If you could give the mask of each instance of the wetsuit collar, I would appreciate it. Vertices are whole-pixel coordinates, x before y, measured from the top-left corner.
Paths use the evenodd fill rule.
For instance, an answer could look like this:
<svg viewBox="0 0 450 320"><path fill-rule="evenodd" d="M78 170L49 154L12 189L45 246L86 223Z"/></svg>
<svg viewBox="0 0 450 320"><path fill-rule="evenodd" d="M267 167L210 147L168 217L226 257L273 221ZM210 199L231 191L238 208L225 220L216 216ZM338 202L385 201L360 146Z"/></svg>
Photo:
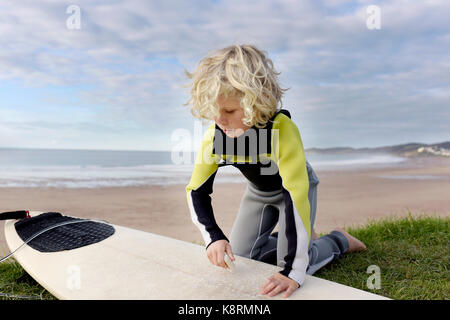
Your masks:
<svg viewBox="0 0 450 320"><path fill-rule="evenodd" d="M241 136L232 138L226 135L220 127L215 124L215 133L213 143L213 148L212 153L216 155L255 156L261 154L271 154L271 133L274 119L280 112L290 117L289 110L281 109L276 112L267 123L265 128L258 128L254 125L243 133Z"/></svg>

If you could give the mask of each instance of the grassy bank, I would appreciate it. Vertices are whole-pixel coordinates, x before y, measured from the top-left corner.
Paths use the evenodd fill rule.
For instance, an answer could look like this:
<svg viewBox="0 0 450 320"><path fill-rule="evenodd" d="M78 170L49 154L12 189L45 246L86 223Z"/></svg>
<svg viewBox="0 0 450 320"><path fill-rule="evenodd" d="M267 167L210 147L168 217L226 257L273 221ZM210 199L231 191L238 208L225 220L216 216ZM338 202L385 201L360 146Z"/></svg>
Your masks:
<svg viewBox="0 0 450 320"><path fill-rule="evenodd" d="M340 259L318 271L315 276L341 283L353 287L396 299L418 299L422 300L435 299L450 299L450 275L449 271L450 261L450 237L449 233L450 218L428 217L409 217L397 219L386 219L372 222L360 228L347 228L346 231L364 242L367 247L367 251L345 255ZM379 290L373 285L377 284L371 276L375 276L374 270L378 268L380 277ZM373 289L368 288L368 283Z"/></svg>
<svg viewBox="0 0 450 320"><path fill-rule="evenodd" d="M28 300L31 299L36 300L44 300L55 299L50 293L41 286L30 276L23 269L17 262L10 258L9 260L0 264L0 299Z"/></svg>
<svg viewBox="0 0 450 320"><path fill-rule="evenodd" d="M315 276L333 281L395 299L450 299L450 276L449 272L450 258L450 238L449 234L450 218L429 217L425 216L388 219L371 222L363 227L345 229L350 233L364 242L368 248L366 252L348 254L318 271ZM0 299L54 299L54 297L38 284L23 270L19 264L13 261L0 263ZM379 270L379 283L374 281L375 269ZM368 267L373 268L371 272L367 273ZM368 288L368 283L372 285L373 289Z"/></svg>

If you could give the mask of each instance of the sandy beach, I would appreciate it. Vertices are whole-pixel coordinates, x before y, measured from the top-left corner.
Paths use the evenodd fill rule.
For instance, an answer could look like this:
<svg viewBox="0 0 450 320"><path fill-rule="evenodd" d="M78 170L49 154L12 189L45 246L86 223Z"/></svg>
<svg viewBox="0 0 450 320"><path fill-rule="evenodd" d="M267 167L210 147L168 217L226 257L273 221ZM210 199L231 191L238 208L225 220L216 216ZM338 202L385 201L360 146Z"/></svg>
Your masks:
<svg viewBox="0 0 450 320"><path fill-rule="evenodd" d="M315 227L317 232L328 232L337 226L344 227L364 224L370 220L391 216L419 215L421 214L446 216L450 215L450 158L429 157L412 159L400 166L346 170L323 171L315 169L319 178L317 215ZM203 243L200 233L191 221L186 200L185 185L166 186L91 188L0 188L0 212L17 210L54 211L73 216L101 219L117 224L200 244ZM246 187L245 183L221 184L215 183L212 198L216 220L224 232L228 235L239 207L241 198ZM8 252L3 232L3 222L0 222L0 251L2 255Z"/></svg>

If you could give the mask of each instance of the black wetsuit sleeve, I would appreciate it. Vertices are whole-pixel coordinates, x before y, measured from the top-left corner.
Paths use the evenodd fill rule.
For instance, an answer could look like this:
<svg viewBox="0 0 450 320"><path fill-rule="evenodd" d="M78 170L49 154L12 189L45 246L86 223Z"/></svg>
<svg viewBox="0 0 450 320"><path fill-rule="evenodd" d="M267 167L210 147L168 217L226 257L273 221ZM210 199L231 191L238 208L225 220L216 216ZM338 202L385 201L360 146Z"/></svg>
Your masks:
<svg viewBox="0 0 450 320"><path fill-rule="evenodd" d="M205 243L206 248L215 241L223 239L229 241L216 222L214 216L211 200L211 195L213 191L213 184L216 173L217 173L219 157L212 154L212 147L214 135L214 124L208 128L204 136L201 146L197 154L192 175L189 183L186 187L187 202L193 223L197 226L201 233Z"/></svg>
<svg viewBox="0 0 450 320"><path fill-rule="evenodd" d="M206 248L215 241L224 239L228 241L228 239L217 224L214 217L211 201L211 195L213 191L213 183L217 170L208 178L204 184L197 189L190 192L190 196L192 203L194 216L192 218L195 223L202 233L205 242Z"/></svg>

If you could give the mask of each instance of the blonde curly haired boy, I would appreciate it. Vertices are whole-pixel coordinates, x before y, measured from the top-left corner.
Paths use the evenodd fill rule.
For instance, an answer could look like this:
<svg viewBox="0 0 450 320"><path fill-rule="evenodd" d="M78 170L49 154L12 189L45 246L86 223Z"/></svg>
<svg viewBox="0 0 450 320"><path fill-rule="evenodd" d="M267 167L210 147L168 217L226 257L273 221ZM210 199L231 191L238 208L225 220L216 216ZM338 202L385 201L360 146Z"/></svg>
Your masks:
<svg viewBox="0 0 450 320"><path fill-rule="evenodd" d="M302 140L296 124L291 120L289 111L283 109L282 97L286 89L280 88L277 72L267 54L252 45L234 45L212 52L200 61L194 72L184 71L189 79L190 97L186 104L195 118L215 121L207 129L198 152L190 181L186 187L187 201L192 220L199 229L205 242L207 256L212 264L226 268L225 253L234 261L234 254L280 266L283 270L273 275L262 285L260 294L274 296L283 292L286 298L304 283L307 274L312 274L344 253L366 249L364 244L340 228L318 238L313 229L316 212L318 178L305 156ZM214 179L219 167L231 165L239 169L248 181L229 240L215 221L211 200ZM278 233L272 232L278 224Z"/></svg>

